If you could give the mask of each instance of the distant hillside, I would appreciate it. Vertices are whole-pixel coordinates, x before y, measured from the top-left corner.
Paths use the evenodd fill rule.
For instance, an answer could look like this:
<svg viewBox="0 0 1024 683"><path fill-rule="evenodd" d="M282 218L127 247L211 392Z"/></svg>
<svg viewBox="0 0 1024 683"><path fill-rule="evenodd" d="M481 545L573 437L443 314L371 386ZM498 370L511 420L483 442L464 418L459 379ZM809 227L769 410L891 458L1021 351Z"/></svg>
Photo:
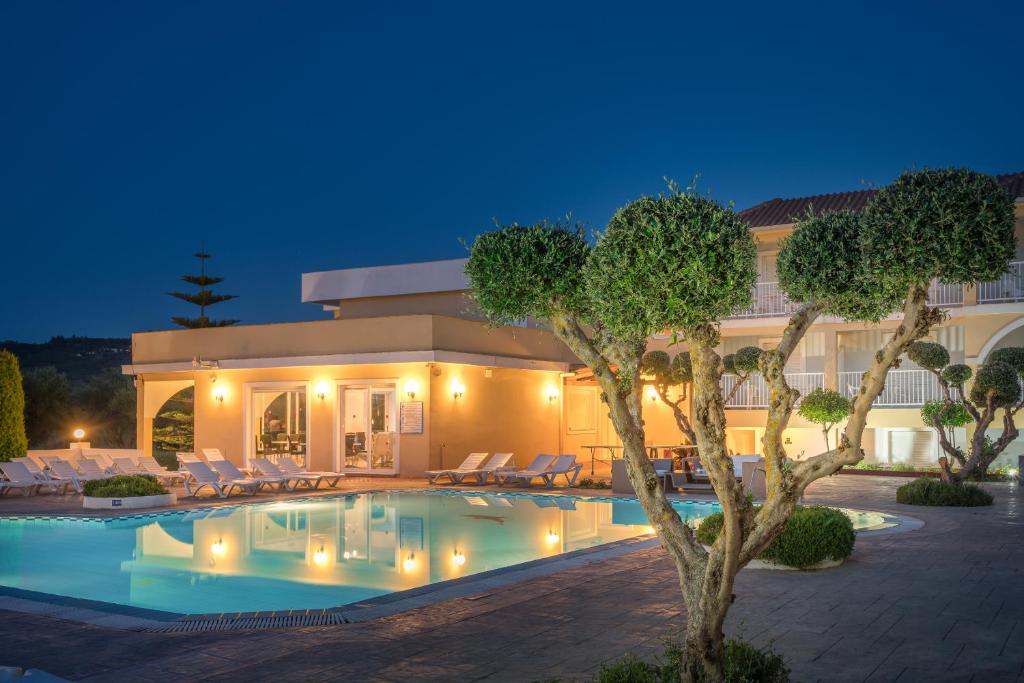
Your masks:
<svg viewBox="0 0 1024 683"><path fill-rule="evenodd" d="M44 343L28 343L12 341L0 341L0 348L7 349L17 356L23 370L47 366L53 366L59 371L65 374L73 385L84 383L90 378L106 369L130 363L131 355L130 339L120 338L94 338L73 336L69 337L57 336Z"/></svg>

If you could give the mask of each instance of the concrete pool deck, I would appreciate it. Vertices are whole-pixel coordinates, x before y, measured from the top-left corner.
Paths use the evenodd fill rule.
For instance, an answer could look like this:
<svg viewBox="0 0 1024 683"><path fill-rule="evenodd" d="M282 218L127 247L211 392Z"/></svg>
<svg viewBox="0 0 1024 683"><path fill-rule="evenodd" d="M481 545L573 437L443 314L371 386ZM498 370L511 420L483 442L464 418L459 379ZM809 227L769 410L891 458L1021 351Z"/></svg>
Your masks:
<svg viewBox="0 0 1024 683"><path fill-rule="evenodd" d="M648 546L504 585L487 586L466 595L360 623L272 630L194 633L139 633L77 623L45 615L1 610L0 639L5 664L40 668L71 679L92 680L325 680L359 678L366 680L586 680L603 661L630 651L649 657L660 649L660 639L675 632L685 621L673 568L660 548ZM993 508L954 510L898 506L893 491L906 480L840 476L816 483L808 494L809 501L903 514L922 519L926 526L910 533L861 537L853 557L839 569L810 573L749 570L741 574L726 631L760 643L771 642L788 659L796 681L1024 680L1024 522L1021 518L1022 490L1009 484L987 485L997 497ZM359 487L380 490L379 479ZM397 481L395 488L410 488L408 481ZM344 490L355 490L357 482L347 482Z"/></svg>

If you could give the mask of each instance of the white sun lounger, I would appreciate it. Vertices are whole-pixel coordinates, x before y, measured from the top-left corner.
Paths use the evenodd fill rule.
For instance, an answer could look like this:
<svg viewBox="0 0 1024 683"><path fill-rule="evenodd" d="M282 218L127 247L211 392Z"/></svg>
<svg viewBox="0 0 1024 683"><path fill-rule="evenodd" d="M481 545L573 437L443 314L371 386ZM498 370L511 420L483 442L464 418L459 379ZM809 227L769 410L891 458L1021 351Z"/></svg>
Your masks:
<svg viewBox="0 0 1024 683"><path fill-rule="evenodd" d="M252 459L252 464L258 474L262 478L275 478L293 482L290 486L286 485L289 490L293 490L297 488L300 483L305 484L308 488L317 489L322 481L322 476L317 474L303 473L288 475L268 459L260 457Z"/></svg>
<svg viewBox="0 0 1024 683"><path fill-rule="evenodd" d="M337 487L338 483L345 475L339 472L325 471L308 471L301 468L290 458L284 457L277 463L277 467L287 476L302 475L315 475L320 476L323 481L332 487Z"/></svg>
<svg viewBox="0 0 1024 683"><path fill-rule="evenodd" d="M77 463L77 468L81 475L86 479L102 479L109 478L111 475L104 470L96 461L88 457L81 457Z"/></svg>
<svg viewBox="0 0 1024 683"><path fill-rule="evenodd" d="M37 479L33 474L23 463L10 461L11 462L0 462L0 471L5 479L0 481L0 493L5 494L10 490L17 489L22 490L25 496L35 494L41 487L49 487L55 491L61 488L65 488L64 484L56 482L44 482Z"/></svg>
<svg viewBox="0 0 1024 683"><path fill-rule="evenodd" d="M481 485L486 484L489 476L497 472L508 468L508 464L514 454L512 453L495 453L483 466L477 469L467 471L451 472L449 475L454 484L464 484L467 479L475 479L475 483Z"/></svg>
<svg viewBox="0 0 1024 683"><path fill-rule="evenodd" d="M255 495L260 486L260 482L249 479L230 481L222 480L207 464L198 461L183 463L190 475L184 484L187 494L191 497L197 497L198 492L208 485L220 498L226 498L236 488L247 492L251 495Z"/></svg>
<svg viewBox="0 0 1024 683"><path fill-rule="evenodd" d="M64 483L65 487L72 486L79 494L83 491L82 482L97 479L104 479L108 475L102 474L98 475L100 476L83 474L75 469L69 462L58 459L49 461L50 476L54 479Z"/></svg>
<svg viewBox="0 0 1024 683"><path fill-rule="evenodd" d="M424 473L428 478L430 483L437 483L443 477L447 477L453 484L456 483L456 477L474 472L478 469L487 457L489 453L471 453L457 468L428 471Z"/></svg>
<svg viewBox="0 0 1024 683"><path fill-rule="evenodd" d="M18 462L24 464L37 480L42 482L46 482L50 480L49 476L43 469L36 460L29 456L24 457L14 458L13 457L12 462Z"/></svg>
<svg viewBox="0 0 1024 683"><path fill-rule="evenodd" d="M554 463L545 475L545 482L550 489L553 486L558 475L564 475L566 482L566 486L571 487L574 485L583 465L575 462L575 455L559 455Z"/></svg>
<svg viewBox="0 0 1024 683"><path fill-rule="evenodd" d="M280 490L286 488L287 480L281 478L267 477L268 478L261 477L257 478L253 477L249 477L242 472L231 462L227 460L213 460L208 463L210 468L218 474L223 481L236 482L248 481L257 484L257 490L264 487L270 487L276 484Z"/></svg>
<svg viewBox="0 0 1024 683"><path fill-rule="evenodd" d="M211 463L215 461L223 461L227 460L218 448L204 448L200 450L207 462Z"/></svg>
<svg viewBox="0 0 1024 683"><path fill-rule="evenodd" d="M130 458L126 457L116 457L112 459L115 471L119 474L128 475L138 475L147 474L144 468L143 468Z"/></svg>
<svg viewBox="0 0 1024 683"><path fill-rule="evenodd" d="M528 487L533 479L541 477L547 485L549 480L546 475L557 456L546 454L539 454L526 468L519 470L507 470L495 472L494 477L499 486L509 482L518 483L525 483ZM553 481L553 475L550 480Z"/></svg>
<svg viewBox="0 0 1024 683"><path fill-rule="evenodd" d="M169 470L163 467L151 456L140 456L138 460L138 464L144 471L147 474L155 477L162 482L173 482L182 480L186 477L183 472Z"/></svg>

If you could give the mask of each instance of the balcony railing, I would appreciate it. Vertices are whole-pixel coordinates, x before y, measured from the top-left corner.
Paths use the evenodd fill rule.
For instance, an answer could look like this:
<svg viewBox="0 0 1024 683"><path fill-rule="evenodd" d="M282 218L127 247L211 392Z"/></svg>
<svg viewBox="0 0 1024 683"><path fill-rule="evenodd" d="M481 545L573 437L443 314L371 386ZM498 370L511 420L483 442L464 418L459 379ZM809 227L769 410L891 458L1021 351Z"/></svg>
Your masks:
<svg viewBox="0 0 1024 683"><path fill-rule="evenodd" d="M962 306L964 298L963 286L959 284L947 284L934 280L928 290L928 302L935 306Z"/></svg>
<svg viewBox="0 0 1024 683"><path fill-rule="evenodd" d="M763 377L758 374L749 378L736 392L735 396L727 404L728 408L754 409L767 407L770 390ZM785 376L788 384L803 396L817 388L822 388L824 384L824 373L786 373ZM724 396L728 396L738 381L738 376L726 373L722 378L722 388Z"/></svg>
<svg viewBox="0 0 1024 683"><path fill-rule="evenodd" d="M884 390L872 404L877 407L915 407L923 405L926 401L942 399L942 393L936 377L928 370L897 370L888 372ZM851 397L858 393L864 371L839 372L839 391Z"/></svg>
<svg viewBox="0 0 1024 683"><path fill-rule="evenodd" d="M1011 262L1009 272L997 280L977 284L977 295L978 303L993 303L1012 302L1024 300L1024 261Z"/></svg>

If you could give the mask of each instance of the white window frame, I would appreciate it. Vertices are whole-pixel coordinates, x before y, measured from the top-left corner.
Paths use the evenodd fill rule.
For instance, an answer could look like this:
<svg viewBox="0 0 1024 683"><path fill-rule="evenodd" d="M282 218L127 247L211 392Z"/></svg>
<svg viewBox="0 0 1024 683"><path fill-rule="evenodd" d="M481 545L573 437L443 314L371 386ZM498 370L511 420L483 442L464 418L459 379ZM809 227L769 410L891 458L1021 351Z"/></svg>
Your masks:
<svg viewBox="0 0 1024 683"><path fill-rule="evenodd" d="M399 396L399 378L346 379L334 381L334 409L332 433L333 467L334 471L356 474L379 475L393 476L400 473L400 458L401 438L399 420L400 401ZM344 440L342 436L343 420L344 390L351 388L365 388L371 392L375 388L385 388L389 385L394 393L393 420L395 437L392 469L348 468L344 467Z"/></svg>
<svg viewBox="0 0 1024 683"><path fill-rule="evenodd" d="M243 443L244 467L249 468L254 454L252 405L253 406L253 393L263 390L304 390L306 405L305 413L306 459L306 467L310 465L312 443L310 426L311 412L312 382L308 380L299 380L297 381L261 381L243 383Z"/></svg>

